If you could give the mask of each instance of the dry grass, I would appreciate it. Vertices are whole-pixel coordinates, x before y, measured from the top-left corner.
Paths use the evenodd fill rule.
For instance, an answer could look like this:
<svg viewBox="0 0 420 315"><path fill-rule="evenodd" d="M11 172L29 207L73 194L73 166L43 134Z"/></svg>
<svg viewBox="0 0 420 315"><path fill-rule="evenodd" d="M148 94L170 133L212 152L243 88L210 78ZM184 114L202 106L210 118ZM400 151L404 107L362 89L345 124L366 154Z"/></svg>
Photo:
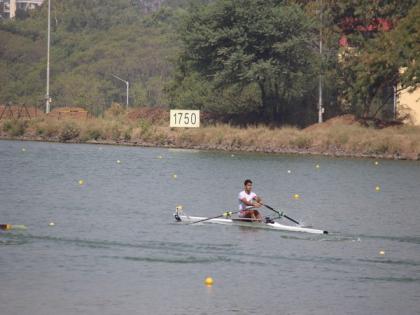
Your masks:
<svg viewBox="0 0 420 315"><path fill-rule="evenodd" d="M45 116L22 123L20 120L0 120L0 132L3 137L16 138L22 137L67 142L97 142L139 144L225 150L277 152L294 152L328 154L334 155L391 157L398 156L414 159L418 159L420 152L420 127L409 126L391 127L380 129L375 129L363 127L348 117L312 126L302 130L292 127L287 127L272 129L262 126L239 128L224 124L207 126L198 129L168 128L169 122L144 117L133 119L133 115L129 118L118 109L113 108L104 118L95 118L79 120L75 119L58 120L52 117Z"/></svg>

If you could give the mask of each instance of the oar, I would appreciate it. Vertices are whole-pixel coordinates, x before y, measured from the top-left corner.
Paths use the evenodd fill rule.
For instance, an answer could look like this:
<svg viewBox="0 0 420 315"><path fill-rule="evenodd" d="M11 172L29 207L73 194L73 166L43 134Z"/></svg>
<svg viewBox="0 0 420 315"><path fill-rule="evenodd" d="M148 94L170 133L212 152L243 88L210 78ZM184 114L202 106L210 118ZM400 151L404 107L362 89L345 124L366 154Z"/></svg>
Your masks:
<svg viewBox="0 0 420 315"><path fill-rule="evenodd" d="M291 218L282 212L280 212L269 206L265 204L262 204L262 205L278 214L278 215L283 216L289 220L297 224L298 225L299 225L301 224L297 221Z"/></svg>
<svg viewBox="0 0 420 315"><path fill-rule="evenodd" d="M240 209L239 211L233 212L227 211L220 215L213 217L208 218L193 222L190 224L193 224L209 220L214 219L225 216L230 216L237 213L241 211Z"/></svg>

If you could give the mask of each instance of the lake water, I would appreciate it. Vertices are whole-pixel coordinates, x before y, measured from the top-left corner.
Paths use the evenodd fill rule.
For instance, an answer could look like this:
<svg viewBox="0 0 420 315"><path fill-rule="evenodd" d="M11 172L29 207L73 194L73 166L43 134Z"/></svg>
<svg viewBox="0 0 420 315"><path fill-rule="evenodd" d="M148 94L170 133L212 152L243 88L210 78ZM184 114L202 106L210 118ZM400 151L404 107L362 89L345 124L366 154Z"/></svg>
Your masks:
<svg viewBox="0 0 420 315"><path fill-rule="evenodd" d="M151 148L0 141L0 223L25 224L28 230L0 231L0 313L9 315L82 314L374 314L420 314L420 163L409 161L379 161L378 166L370 159L338 159L284 155L239 154ZM208 224L187 225L175 223L172 215L177 205L182 205L186 213L199 216L216 216L227 210L237 210L236 198L245 178L253 179L254 189L266 202L306 225L330 231L330 235L317 235ZM203 284L207 275L213 278L215 284L209 288ZM291 197L295 194L301 195L297 201Z"/></svg>

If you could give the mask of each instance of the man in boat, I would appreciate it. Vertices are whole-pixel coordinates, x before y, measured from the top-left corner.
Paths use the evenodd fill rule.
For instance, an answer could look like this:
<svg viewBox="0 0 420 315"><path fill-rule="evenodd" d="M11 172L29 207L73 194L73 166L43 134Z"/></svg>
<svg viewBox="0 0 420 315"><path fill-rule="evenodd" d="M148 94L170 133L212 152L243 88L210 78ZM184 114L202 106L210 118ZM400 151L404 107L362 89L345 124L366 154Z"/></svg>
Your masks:
<svg viewBox="0 0 420 315"><path fill-rule="evenodd" d="M240 192L238 196L239 202L239 208L240 212L237 214L241 218L249 218L255 220L262 221L262 217L258 210L253 208L259 208L262 206L261 202L261 198L255 194L252 190L252 182L249 178L244 181L244 190Z"/></svg>

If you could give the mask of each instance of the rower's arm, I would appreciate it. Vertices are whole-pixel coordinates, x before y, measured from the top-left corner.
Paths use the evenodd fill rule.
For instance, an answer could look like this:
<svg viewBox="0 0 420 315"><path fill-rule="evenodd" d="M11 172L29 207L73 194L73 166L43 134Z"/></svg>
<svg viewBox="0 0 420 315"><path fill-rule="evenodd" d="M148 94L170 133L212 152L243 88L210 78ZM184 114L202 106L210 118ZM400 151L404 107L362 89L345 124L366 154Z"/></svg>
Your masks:
<svg viewBox="0 0 420 315"><path fill-rule="evenodd" d="M263 204L262 205L262 201L261 197L257 196L254 198L252 199L256 202L253 203L253 206L257 207L261 207Z"/></svg>
<svg viewBox="0 0 420 315"><path fill-rule="evenodd" d="M256 207L260 207L262 205L257 201L253 201L256 199L254 199L250 201L246 200L246 198L241 198L243 199L240 199L245 205L250 206ZM259 198L260 201L261 199L262 198L257 197L258 198Z"/></svg>

